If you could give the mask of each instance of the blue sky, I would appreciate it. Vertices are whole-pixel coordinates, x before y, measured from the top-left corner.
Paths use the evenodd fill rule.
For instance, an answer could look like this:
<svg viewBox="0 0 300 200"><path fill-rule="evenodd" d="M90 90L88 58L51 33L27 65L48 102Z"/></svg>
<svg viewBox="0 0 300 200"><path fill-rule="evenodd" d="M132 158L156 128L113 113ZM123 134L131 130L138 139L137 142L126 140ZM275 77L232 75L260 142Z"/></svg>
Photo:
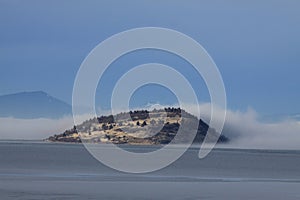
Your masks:
<svg viewBox="0 0 300 200"><path fill-rule="evenodd" d="M56 97L70 103L74 79L82 61L97 44L112 35L125 30L138 27L153 26L169 28L185 33L200 43L212 57L219 68L224 80L227 94L229 108L235 110L245 110L250 107L264 115L271 115L300 113L300 81L299 77L300 71L300 2L296 0L236 1L133 1L37 1L16 1L6 0L0 2L0 95L24 91L43 90ZM208 100L205 88L199 77L193 77L193 72L182 66L188 65L172 55L162 54L156 51L148 52L144 51L116 61L107 76L115 75L116 77L107 79L107 87L97 94L97 100L102 101L107 101L111 84L123 72L118 66L127 66L155 61L173 65L179 69L191 79L193 85L199 92L199 98L204 101ZM162 96L172 96L162 89L153 87L143 90L157 95L157 99ZM137 102L147 102L142 90L135 94ZM149 101L156 101L155 97Z"/></svg>

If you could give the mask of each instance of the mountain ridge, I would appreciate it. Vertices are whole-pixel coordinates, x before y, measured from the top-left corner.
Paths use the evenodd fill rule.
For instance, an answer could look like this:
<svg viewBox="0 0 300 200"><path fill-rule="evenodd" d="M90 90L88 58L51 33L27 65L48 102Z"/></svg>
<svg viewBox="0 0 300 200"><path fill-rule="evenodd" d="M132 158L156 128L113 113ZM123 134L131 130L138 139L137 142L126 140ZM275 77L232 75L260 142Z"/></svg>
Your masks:
<svg viewBox="0 0 300 200"><path fill-rule="evenodd" d="M22 92L12 94L0 95L0 117L10 117L24 119L46 118L50 118L54 119L63 117L63 116L72 114L72 109L70 105L65 102L54 97L43 91L28 91Z"/></svg>

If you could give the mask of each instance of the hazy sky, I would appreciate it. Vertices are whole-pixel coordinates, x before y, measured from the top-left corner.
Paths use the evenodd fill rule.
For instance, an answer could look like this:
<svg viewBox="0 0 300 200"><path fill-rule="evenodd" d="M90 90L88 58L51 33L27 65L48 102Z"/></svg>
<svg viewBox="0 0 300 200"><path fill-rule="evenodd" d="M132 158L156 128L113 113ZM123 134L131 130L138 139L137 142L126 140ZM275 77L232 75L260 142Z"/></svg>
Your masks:
<svg viewBox="0 0 300 200"><path fill-rule="evenodd" d="M42 90L70 104L74 79L82 61L97 44L112 35L125 30L138 27L155 26L174 29L184 33L198 41L210 54L219 68L224 80L228 99L228 107L234 110L245 110L249 107L264 115L300 113L300 55L300 0L285 0L213 1L137 1L62 1L25 1L1 0L0 8L0 95L23 91ZM155 51L144 51L117 61L108 74L107 87L97 94L97 100L109 96L109 90L114 79L111 75L120 76L125 68L121 70L119 66L127 66L156 61L169 64L181 69L183 74L189 76L194 87L198 90L200 99L206 101L207 97L202 95L203 83L193 77L193 71L188 70L187 64L175 57ZM145 88L144 92L157 91L157 97L164 95L171 102L174 97L164 90L154 87ZM146 102L145 96L142 91L135 96L138 101ZM155 102L155 95L149 100ZM162 103L173 103L167 101Z"/></svg>

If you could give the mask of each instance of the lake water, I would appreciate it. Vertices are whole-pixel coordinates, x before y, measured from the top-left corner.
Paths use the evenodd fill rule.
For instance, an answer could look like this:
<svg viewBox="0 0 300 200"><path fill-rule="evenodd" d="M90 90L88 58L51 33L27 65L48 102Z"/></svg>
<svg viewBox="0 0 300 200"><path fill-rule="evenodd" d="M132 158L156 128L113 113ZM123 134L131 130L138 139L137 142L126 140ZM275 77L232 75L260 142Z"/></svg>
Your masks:
<svg viewBox="0 0 300 200"><path fill-rule="evenodd" d="M105 166L93 158L81 144L62 144L38 142L2 141L0 145L0 200L8 199L33 200L84 199L164 199L207 199L211 200L218 199L270 199L274 200L279 199L300 199L300 151L243 150L225 149L215 149L204 159L198 160L198 148L190 148L181 158L171 165L161 170L151 173L137 175L118 172ZM142 148L146 147L125 147L130 148Z"/></svg>

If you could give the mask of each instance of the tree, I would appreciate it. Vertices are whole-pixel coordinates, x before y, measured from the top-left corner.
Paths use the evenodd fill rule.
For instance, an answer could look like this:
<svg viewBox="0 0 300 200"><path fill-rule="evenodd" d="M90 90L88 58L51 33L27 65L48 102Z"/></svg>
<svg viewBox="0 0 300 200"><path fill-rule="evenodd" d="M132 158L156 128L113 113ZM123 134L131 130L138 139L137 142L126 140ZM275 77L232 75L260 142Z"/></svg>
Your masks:
<svg viewBox="0 0 300 200"><path fill-rule="evenodd" d="M102 124L102 128L103 130L107 130L108 128L109 127L105 124Z"/></svg>
<svg viewBox="0 0 300 200"><path fill-rule="evenodd" d="M143 127L147 125L146 121L143 121L142 125L141 126Z"/></svg>

